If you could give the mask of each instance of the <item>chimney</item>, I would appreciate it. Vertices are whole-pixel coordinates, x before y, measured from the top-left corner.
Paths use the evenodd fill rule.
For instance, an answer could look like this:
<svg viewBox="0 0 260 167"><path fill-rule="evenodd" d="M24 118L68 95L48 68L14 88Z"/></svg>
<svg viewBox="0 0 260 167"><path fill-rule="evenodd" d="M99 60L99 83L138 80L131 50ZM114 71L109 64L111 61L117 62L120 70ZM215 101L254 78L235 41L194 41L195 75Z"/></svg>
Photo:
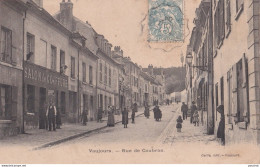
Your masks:
<svg viewBox="0 0 260 167"><path fill-rule="evenodd" d="M68 0L66 3L66 0L62 0L62 2L60 4L60 20L61 24L62 24L68 29L72 31L73 31L73 4L71 1L72 0Z"/></svg>
<svg viewBox="0 0 260 167"><path fill-rule="evenodd" d="M153 75L153 65L151 64L149 64L148 69L149 74L152 75Z"/></svg>

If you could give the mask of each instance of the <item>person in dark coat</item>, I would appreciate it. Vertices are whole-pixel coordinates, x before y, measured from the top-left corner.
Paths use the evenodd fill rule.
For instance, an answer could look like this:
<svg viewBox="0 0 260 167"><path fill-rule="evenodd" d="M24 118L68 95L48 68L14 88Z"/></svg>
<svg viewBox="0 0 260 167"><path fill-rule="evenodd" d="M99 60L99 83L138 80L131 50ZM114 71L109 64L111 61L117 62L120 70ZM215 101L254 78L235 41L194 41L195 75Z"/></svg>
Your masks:
<svg viewBox="0 0 260 167"><path fill-rule="evenodd" d="M145 117L149 119L150 113L148 104L147 106L146 104L144 113Z"/></svg>
<svg viewBox="0 0 260 167"><path fill-rule="evenodd" d="M161 121L162 116L162 112L159 107L158 105L157 108L158 112L157 110L158 114L158 121Z"/></svg>
<svg viewBox="0 0 260 167"><path fill-rule="evenodd" d="M124 128L127 128L128 120L128 106L126 109L125 107L122 113L122 123L124 126Z"/></svg>
<svg viewBox="0 0 260 167"><path fill-rule="evenodd" d="M197 106L196 106L194 101L193 101L191 106L191 110L190 121L191 125L193 122L193 117L194 113L197 109Z"/></svg>
<svg viewBox="0 0 260 167"><path fill-rule="evenodd" d="M103 112L101 107L99 107L98 112L97 122L101 122L102 118L102 114Z"/></svg>
<svg viewBox="0 0 260 167"><path fill-rule="evenodd" d="M87 121L88 117L87 119L88 112L87 108L86 110L83 110L82 117L82 123L85 127L87 125Z"/></svg>
<svg viewBox="0 0 260 167"><path fill-rule="evenodd" d="M59 108L57 108L57 112L56 121L56 129L61 129L62 122L61 119L61 113Z"/></svg>
<svg viewBox="0 0 260 167"><path fill-rule="evenodd" d="M217 111L221 114L220 120L217 132L217 138L220 138L221 140L221 144L224 145L225 145L225 122L224 109L224 105L221 105L217 107Z"/></svg>
<svg viewBox="0 0 260 167"><path fill-rule="evenodd" d="M177 131L177 132L181 132L183 120L182 119L180 115L177 120L176 119L177 123L176 125Z"/></svg>
<svg viewBox="0 0 260 167"><path fill-rule="evenodd" d="M108 118L107 126L112 127L116 126L115 125L115 123L114 112L115 112L114 107L110 106L109 105Z"/></svg>
<svg viewBox="0 0 260 167"><path fill-rule="evenodd" d="M139 110L137 109L137 105L135 102L132 107L132 114L131 115L132 123L135 123L135 113Z"/></svg>
<svg viewBox="0 0 260 167"><path fill-rule="evenodd" d="M48 123L49 131L54 130L52 131L56 131L56 121L57 111L55 106L52 100L50 103L50 104L47 109L46 115L48 119Z"/></svg>
<svg viewBox="0 0 260 167"><path fill-rule="evenodd" d="M157 107L156 105L153 109L154 115L154 119L157 120Z"/></svg>
<svg viewBox="0 0 260 167"><path fill-rule="evenodd" d="M183 102L181 107L181 111L183 116L183 120L187 119L188 106L184 103L186 102Z"/></svg>

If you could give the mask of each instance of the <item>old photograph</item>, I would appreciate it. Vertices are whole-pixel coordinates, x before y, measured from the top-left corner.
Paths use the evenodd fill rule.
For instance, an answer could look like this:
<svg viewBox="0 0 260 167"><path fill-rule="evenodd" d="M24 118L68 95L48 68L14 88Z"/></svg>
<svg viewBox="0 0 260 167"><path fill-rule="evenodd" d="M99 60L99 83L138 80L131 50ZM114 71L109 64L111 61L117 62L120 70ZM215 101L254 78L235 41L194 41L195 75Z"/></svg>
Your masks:
<svg viewBox="0 0 260 167"><path fill-rule="evenodd" d="M260 45L259 41L260 15L260 0L0 0L0 164L260 164Z"/></svg>

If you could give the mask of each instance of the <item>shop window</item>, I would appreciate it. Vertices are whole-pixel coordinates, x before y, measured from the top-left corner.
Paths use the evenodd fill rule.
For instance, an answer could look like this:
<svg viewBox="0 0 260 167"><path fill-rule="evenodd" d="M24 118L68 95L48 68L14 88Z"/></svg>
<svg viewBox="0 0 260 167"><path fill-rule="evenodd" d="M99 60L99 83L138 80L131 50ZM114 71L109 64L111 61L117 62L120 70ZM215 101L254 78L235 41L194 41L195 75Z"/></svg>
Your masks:
<svg viewBox="0 0 260 167"><path fill-rule="evenodd" d="M29 33L27 33L27 55L26 60L29 61L33 62L34 61L35 51L35 39L34 35L33 35Z"/></svg>
<svg viewBox="0 0 260 167"><path fill-rule="evenodd" d="M111 87L111 77L112 73L111 75L111 69L109 67L109 87Z"/></svg>
<svg viewBox="0 0 260 167"><path fill-rule="evenodd" d="M11 63L12 61L12 31L6 28L2 27L1 28L1 48L0 61L2 61L7 63Z"/></svg>
<svg viewBox="0 0 260 167"><path fill-rule="evenodd" d="M11 86L4 85L0 85L0 119L11 119L12 111L12 97Z"/></svg>
<svg viewBox="0 0 260 167"><path fill-rule="evenodd" d="M86 82L86 63L82 62L82 78L83 82Z"/></svg>
<svg viewBox="0 0 260 167"><path fill-rule="evenodd" d="M60 103L61 109L61 113L64 114L65 114L66 110L66 97L65 92L61 92L61 105Z"/></svg>
<svg viewBox="0 0 260 167"><path fill-rule="evenodd" d="M112 99L113 98L109 97L109 104L111 107L112 103Z"/></svg>
<svg viewBox="0 0 260 167"><path fill-rule="evenodd" d="M92 85L93 83L93 67L91 66L89 66L89 84Z"/></svg>
<svg viewBox="0 0 260 167"><path fill-rule="evenodd" d="M73 57L71 57L71 78L75 79L75 58Z"/></svg>
<svg viewBox="0 0 260 167"><path fill-rule="evenodd" d="M69 97L70 111L71 113L75 113L77 110L77 93L75 92L70 91L69 93Z"/></svg>
<svg viewBox="0 0 260 167"><path fill-rule="evenodd" d="M57 53L57 48L55 46L51 46L51 69L56 71L56 67Z"/></svg>
<svg viewBox="0 0 260 167"><path fill-rule="evenodd" d="M31 85L27 85L27 112L30 113L35 113L35 87Z"/></svg>
<svg viewBox="0 0 260 167"><path fill-rule="evenodd" d="M84 94L83 95L83 109L84 111L88 110L89 106L88 105L88 95Z"/></svg>

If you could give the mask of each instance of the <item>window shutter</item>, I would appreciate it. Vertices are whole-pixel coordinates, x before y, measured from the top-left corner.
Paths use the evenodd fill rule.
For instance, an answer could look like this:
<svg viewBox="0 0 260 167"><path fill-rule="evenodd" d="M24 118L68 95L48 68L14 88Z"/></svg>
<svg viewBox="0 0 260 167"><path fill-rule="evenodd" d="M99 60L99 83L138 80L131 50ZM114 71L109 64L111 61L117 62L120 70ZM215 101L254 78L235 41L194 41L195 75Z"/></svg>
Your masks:
<svg viewBox="0 0 260 167"><path fill-rule="evenodd" d="M12 111L12 120L15 121L16 121L17 117L17 111L18 105L17 107L18 103L18 88L16 87L12 87L12 107L11 105Z"/></svg>
<svg viewBox="0 0 260 167"><path fill-rule="evenodd" d="M235 122L239 121L238 120L238 116L237 112L238 112L237 95L238 97L237 87L238 83L237 82L237 64L233 65L232 75L233 81L232 79L233 87L233 109L232 116L236 117L235 118Z"/></svg>
<svg viewBox="0 0 260 167"><path fill-rule="evenodd" d="M220 27L221 25L220 29L221 27L220 31L220 35L221 41L224 39L225 33L225 19L224 10L225 12L224 7L224 0L220 0L220 20L219 18L220 22Z"/></svg>
<svg viewBox="0 0 260 167"><path fill-rule="evenodd" d="M17 53L15 48L12 48L12 55L11 59L13 59L11 61L12 65L16 66L17 64L17 55L18 51Z"/></svg>
<svg viewBox="0 0 260 167"><path fill-rule="evenodd" d="M249 109L248 96L249 98L248 93L248 64L247 60L245 56L245 54L244 54L242 59L242 63L243 77L243 96L244 110L243 115L245 119L245 122L249 122Z"/></svg>

